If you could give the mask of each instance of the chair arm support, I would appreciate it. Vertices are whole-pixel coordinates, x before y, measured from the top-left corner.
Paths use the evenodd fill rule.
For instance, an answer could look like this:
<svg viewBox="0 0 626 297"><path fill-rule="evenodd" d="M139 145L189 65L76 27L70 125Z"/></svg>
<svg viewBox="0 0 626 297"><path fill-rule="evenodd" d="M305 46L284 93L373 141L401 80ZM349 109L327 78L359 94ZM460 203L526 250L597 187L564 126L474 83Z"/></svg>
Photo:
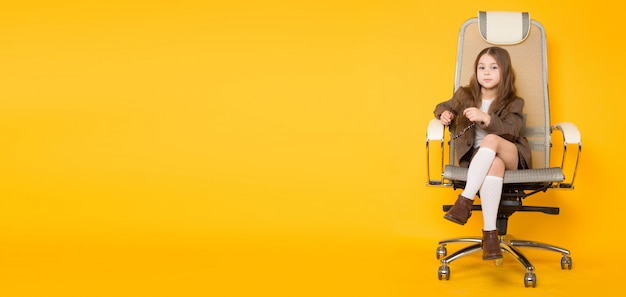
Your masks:
<svg viewBox="0 0 626 297"><path fill-rule="evenodd" d="M438 119L433 119L429 121L426 138L426 148L427 180L427 185L435 186L448 186L444 184L443 175L444 165L443 167L444 159L445 133L445 128ZM435 167L431 168L431 160L438 163L439 168Z"/></svg>
<svg viewBox="0 0 626 297"><path fill-rule="evenodd" d="M557 130L561 131L563 138L563 155L561 163L561 168L564 169L566 163L567 157L567 149L568 145L576 145L577 149L576 156L574 161L574 167L572 171L572 177L569 183L563 183L559 184L559 188L573 188L581 152L582 148L582 144L581 135L579 130L575 124L568 122L561 122L552 126L550 130Z"/></svg>

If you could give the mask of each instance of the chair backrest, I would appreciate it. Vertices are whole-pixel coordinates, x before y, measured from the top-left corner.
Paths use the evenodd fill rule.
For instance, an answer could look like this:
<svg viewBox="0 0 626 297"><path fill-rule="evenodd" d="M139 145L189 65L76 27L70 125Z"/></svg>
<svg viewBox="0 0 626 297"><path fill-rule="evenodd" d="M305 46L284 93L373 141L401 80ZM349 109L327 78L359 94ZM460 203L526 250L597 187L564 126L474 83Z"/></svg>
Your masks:
<svg viewBox="0 0 626 297"><path fill-rule="evenodd" d="M528 13L514 12L479 12L478 17L467 20L462 26L459 34L455 82L455 90L462 85L467 85L474 71L474 61L479 52L489 46L499 46L509 51L516 76L516 86L518 95L525 100L525 107L524 111L526 119L525 128L522 133L530 142L533 160L532 168L547 168L550 164L550 125L549 110L546 41L545 32L542 25L535 21L530 19ZM449 153L454 154L453 147ZM452 154L450 160L455 160Z"/></svg>

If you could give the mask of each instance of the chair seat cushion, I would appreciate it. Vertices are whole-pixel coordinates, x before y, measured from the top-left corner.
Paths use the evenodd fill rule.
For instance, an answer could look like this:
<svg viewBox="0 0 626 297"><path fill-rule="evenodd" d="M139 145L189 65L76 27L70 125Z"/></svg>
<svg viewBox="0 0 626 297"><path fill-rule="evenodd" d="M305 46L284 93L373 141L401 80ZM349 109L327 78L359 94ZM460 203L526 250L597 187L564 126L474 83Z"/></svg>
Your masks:
<svg viewBox="0 0 626 297"><path fill-rule="evenodd" d="M520 170L509 170L505 171L503 183L505 184L532 183L561 182L565 179L561 168L554 167L552 168L526 169ZM467 181L467 176L468 168L450 165L446 165L442 176L446 179L454 181Z"/></svg>

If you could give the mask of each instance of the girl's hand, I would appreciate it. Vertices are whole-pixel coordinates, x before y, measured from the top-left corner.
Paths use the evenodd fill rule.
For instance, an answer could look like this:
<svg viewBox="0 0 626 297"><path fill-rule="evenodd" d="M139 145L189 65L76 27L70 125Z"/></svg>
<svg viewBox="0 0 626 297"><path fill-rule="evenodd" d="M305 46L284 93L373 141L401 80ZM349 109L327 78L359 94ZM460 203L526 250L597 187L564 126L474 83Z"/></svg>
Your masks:
<svg viewBox="0 0 626 297"><path fill-rule="evenodd" d="M487 127L490 121L490 116L479 109L474 107L469 107L471 108L468 108L463 111L463 115L468 118L471 122L483 122Z"/></svg>
<svg viewBox="0 0 626 297"><path fill-rule="evenodd" d="M454 114L449 111L445 111L441 114L440 119L440 121L442 125L446 126L450 125L452 121L454 118Z"/></svg>

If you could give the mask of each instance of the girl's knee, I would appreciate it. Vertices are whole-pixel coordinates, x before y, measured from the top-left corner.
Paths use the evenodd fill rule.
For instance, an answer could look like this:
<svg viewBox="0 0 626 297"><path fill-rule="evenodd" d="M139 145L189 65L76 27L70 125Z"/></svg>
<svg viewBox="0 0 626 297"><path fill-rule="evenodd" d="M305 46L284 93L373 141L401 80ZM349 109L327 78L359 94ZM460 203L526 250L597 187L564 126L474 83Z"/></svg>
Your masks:
<svg viewBox="0 0 626 297"><path fill-rule="evenodd" d="M483 139L481 145L481 147L484 146L492 148L495 148L498 144L501 138L501 137L495 134L487 134Z"/></svg>

